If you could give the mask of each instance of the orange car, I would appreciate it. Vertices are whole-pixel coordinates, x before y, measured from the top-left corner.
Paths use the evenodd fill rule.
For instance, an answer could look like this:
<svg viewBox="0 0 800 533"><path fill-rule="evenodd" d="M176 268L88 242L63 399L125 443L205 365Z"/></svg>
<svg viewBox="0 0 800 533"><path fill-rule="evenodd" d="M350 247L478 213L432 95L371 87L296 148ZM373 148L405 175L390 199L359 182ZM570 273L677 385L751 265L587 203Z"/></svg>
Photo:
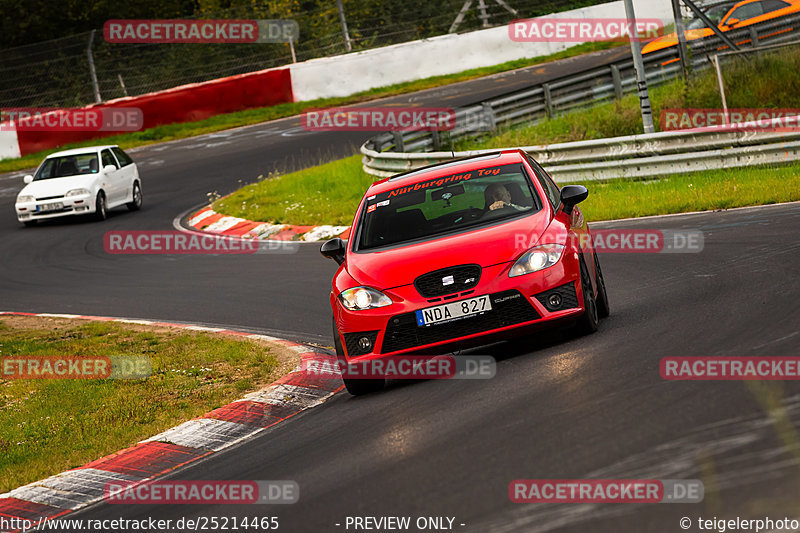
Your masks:
<svg viewBox="0 0 800 533"><path fill-rule="evenodd" d="M704 10L704 14L723 32L778 18L800 12L800 0L745 0L738 2L723 2L707 6ZM695 18L686 25L684 33L687 41L699 39L713 35L713 30L705 25L702 19ZM643 55L678 45L677 33L669 34L649 42L642 49ZM781 33L792 31L792 28L786 28L768 35L759 35L760 39ZM749 37L735 44L745 44L751 42ZM663 64L678 60L672 59ZM728 48L725 44L720 49Z"/></svg>

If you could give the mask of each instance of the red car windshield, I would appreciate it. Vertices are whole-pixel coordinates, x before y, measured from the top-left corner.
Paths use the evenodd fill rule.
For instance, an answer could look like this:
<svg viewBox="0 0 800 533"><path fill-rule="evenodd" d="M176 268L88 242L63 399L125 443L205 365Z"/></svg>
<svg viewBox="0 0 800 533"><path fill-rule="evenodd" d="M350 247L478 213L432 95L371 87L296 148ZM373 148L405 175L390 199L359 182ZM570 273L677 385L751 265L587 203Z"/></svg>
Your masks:
<svg viewBox="0 0 800 533"><path fill-rule="evenodd" d="M485 225L535 212L542 208L542 202L531 185L526 173L521 164L508 164L452 174L447 176L405 185L401 181L395 189L368 198L364 205L356 235L357 249L362 250L398 244Z"/></svg>

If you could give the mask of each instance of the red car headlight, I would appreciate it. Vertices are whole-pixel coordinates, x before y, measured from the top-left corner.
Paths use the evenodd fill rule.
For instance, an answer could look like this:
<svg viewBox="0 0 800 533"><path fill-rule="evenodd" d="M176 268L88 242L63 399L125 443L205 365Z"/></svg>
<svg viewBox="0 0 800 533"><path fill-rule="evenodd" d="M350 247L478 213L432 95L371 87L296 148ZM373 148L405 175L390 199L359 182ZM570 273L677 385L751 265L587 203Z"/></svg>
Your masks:
<svg viewBox="0 0 800 533"><path fill-rule="evenodd" d="M509 277L521 276L548 268L556 264L560 258L565 247L558 244L542 244L534 247L525 253L514 263L509 272Z"/></svg>
<svg viewBox="0 0 800 533"><path fill-rule="evenodd" d="M338 297L342 304L349 310L363 310L382 307L392 304L392 300L386 295L378 290L367 287L354 287L341 292Z"/></svg>

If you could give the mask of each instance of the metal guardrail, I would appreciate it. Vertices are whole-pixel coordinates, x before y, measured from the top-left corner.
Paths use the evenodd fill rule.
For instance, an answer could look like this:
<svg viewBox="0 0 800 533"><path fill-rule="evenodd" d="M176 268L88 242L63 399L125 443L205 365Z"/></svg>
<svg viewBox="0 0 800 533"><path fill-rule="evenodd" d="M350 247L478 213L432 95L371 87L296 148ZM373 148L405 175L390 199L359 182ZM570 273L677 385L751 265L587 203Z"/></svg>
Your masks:
<svg viewBox="0 0 800 533"><path fill-rule="evenodd" d="M644 177L668 173L689 172L752 165L787 162L800 160L800 130L785 132L756 132L719 127L702 131L670 131L613 138L524 147L522 148L543 165L556 181L563 182ZM362 146L363 168L372 175L386 177L405 171L458 157L497 151L493 149L455 152L434 152L418 153L376 152Z"/></svg>
<svg viewBox="0 0 800 533"><path fill-rule="evenodd" d="M637 178L709 170L791 162L800 160L800 140L759 145L756 152L750 147L742 147L663 155L617 161L603 161L592 164L587 177L587 165L566 165L548 169L557 181L565 182L595 180L606 180L622 178Z"/></svg>
<svg viewBox="0 0 800 533"><path fill-rule="evenodd" d="M497 129L498 125L511 126L524 122L534 123L552 116L637 91L632 59L625 59L456 110L456 126L449 131L388 132L373 137L362 146L364 171L382 177L453 157L453 153L441 151L458 140ZM771 153L766 144L800 138L777 133L714 132L705 133L661 132L651 138L645 135L527 148L556 178L565 181L587 178L588 173L597 179L606 179L613 173L613 177L654 175L664 173L665 165L678 171L702 168L725 168L737 161L761 161L765 158L705 153L721 166L704 166L698 163L690 163L689 151L723 150L734 147L759 146L759 150ZM725 32L738 45L784 43L795 39L800 31L800 14ZM654 85L674 78L680 69L676 48L671 48L645 55L648 85ZM712 36L689 42L693 70L710 67L708 56L726 47L719 37ZM780 150L775 147L774 157L781 161L789 160L776 155ZM614 161L627 157L634 157L636 161ZM465 155L478 152L459 152L455 155Z"/></svg>
<svg viewBox="0 0 800 533"><path fill-rule="evenodd" d="M627 59L576 74L455 110L455 125L450 131L423 131L389 132L377 135L365 143L366 148L379 152L413 152L436 151L459 140L497 129L501 125L506 127L526 123L532 123L579 108L588 106L600 101L621 98L624 94L636 91L636 80L632 59ZM674 78L678 73L680 66L676 63L660 65L675 58L675 52L670 49L648 54L647 84L655 84ZM694 59L693 68L703 68L708 61L703 57Z"/></svg>

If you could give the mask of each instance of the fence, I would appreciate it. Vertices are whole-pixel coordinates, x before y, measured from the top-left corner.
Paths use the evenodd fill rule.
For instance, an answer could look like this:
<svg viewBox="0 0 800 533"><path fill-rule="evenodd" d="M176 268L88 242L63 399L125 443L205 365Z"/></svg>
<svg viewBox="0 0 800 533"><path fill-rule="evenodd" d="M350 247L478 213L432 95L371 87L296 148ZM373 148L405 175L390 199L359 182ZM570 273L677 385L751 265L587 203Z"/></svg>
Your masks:
<svg viewBox="0 0 800 533"><path fill-rule="evenodd" d="M552 116L622 96L636 91L636 81L632 58L612 62L605 66L574 73L557 80L537 85L457 110L456 115L456 127L449 131L388 132L375 136L364 145L367 150L378 152L423 152L451 148L456 141L504 126L512 126L522 123L535 123ZM769 44L789 42L795 39L800 31L800 14L772 22L762 23L726 33L735 43L745 45L755 43ZM679 74L680 66L677 57L677 51L674 47L645 55L645 66L648 85L653 85L673 79ZM710 67L709 55L723 48L724 44L716 35L689 42L692 68L696 71Z"/></svg>
<svg viewBox="0 0 800 533"><path fill-rule="evenodd" d="M50 106L79 106L95 103L89 66L89 53L93 59L97 75L100 97L104 101L125 96L134 96L179 86L289 64L294 60L289 44L112 44L104 41L99 27L94 37L88 32L44 42L0 50L0 103L3 107ZM260 6L242 6L215 13L206 13L203 18L240 19L293 19L300 25L300 39L293 44L296 61L329 56L446 34L464 4L464 0L444 0L437 2L414 0L398 3L369 0L343 0L348 32L347 39L343 34L335 1L324 2L324 7L301 11L271 3ZM485 3L487 21L492 25L502 25L517 17L531 17L565 10L580 5L600 4L602 0L514 0L509 3L519 13L515 16L496 3ZM484 25L476 6L466 13L458 31L470 31Z"/></svg>

